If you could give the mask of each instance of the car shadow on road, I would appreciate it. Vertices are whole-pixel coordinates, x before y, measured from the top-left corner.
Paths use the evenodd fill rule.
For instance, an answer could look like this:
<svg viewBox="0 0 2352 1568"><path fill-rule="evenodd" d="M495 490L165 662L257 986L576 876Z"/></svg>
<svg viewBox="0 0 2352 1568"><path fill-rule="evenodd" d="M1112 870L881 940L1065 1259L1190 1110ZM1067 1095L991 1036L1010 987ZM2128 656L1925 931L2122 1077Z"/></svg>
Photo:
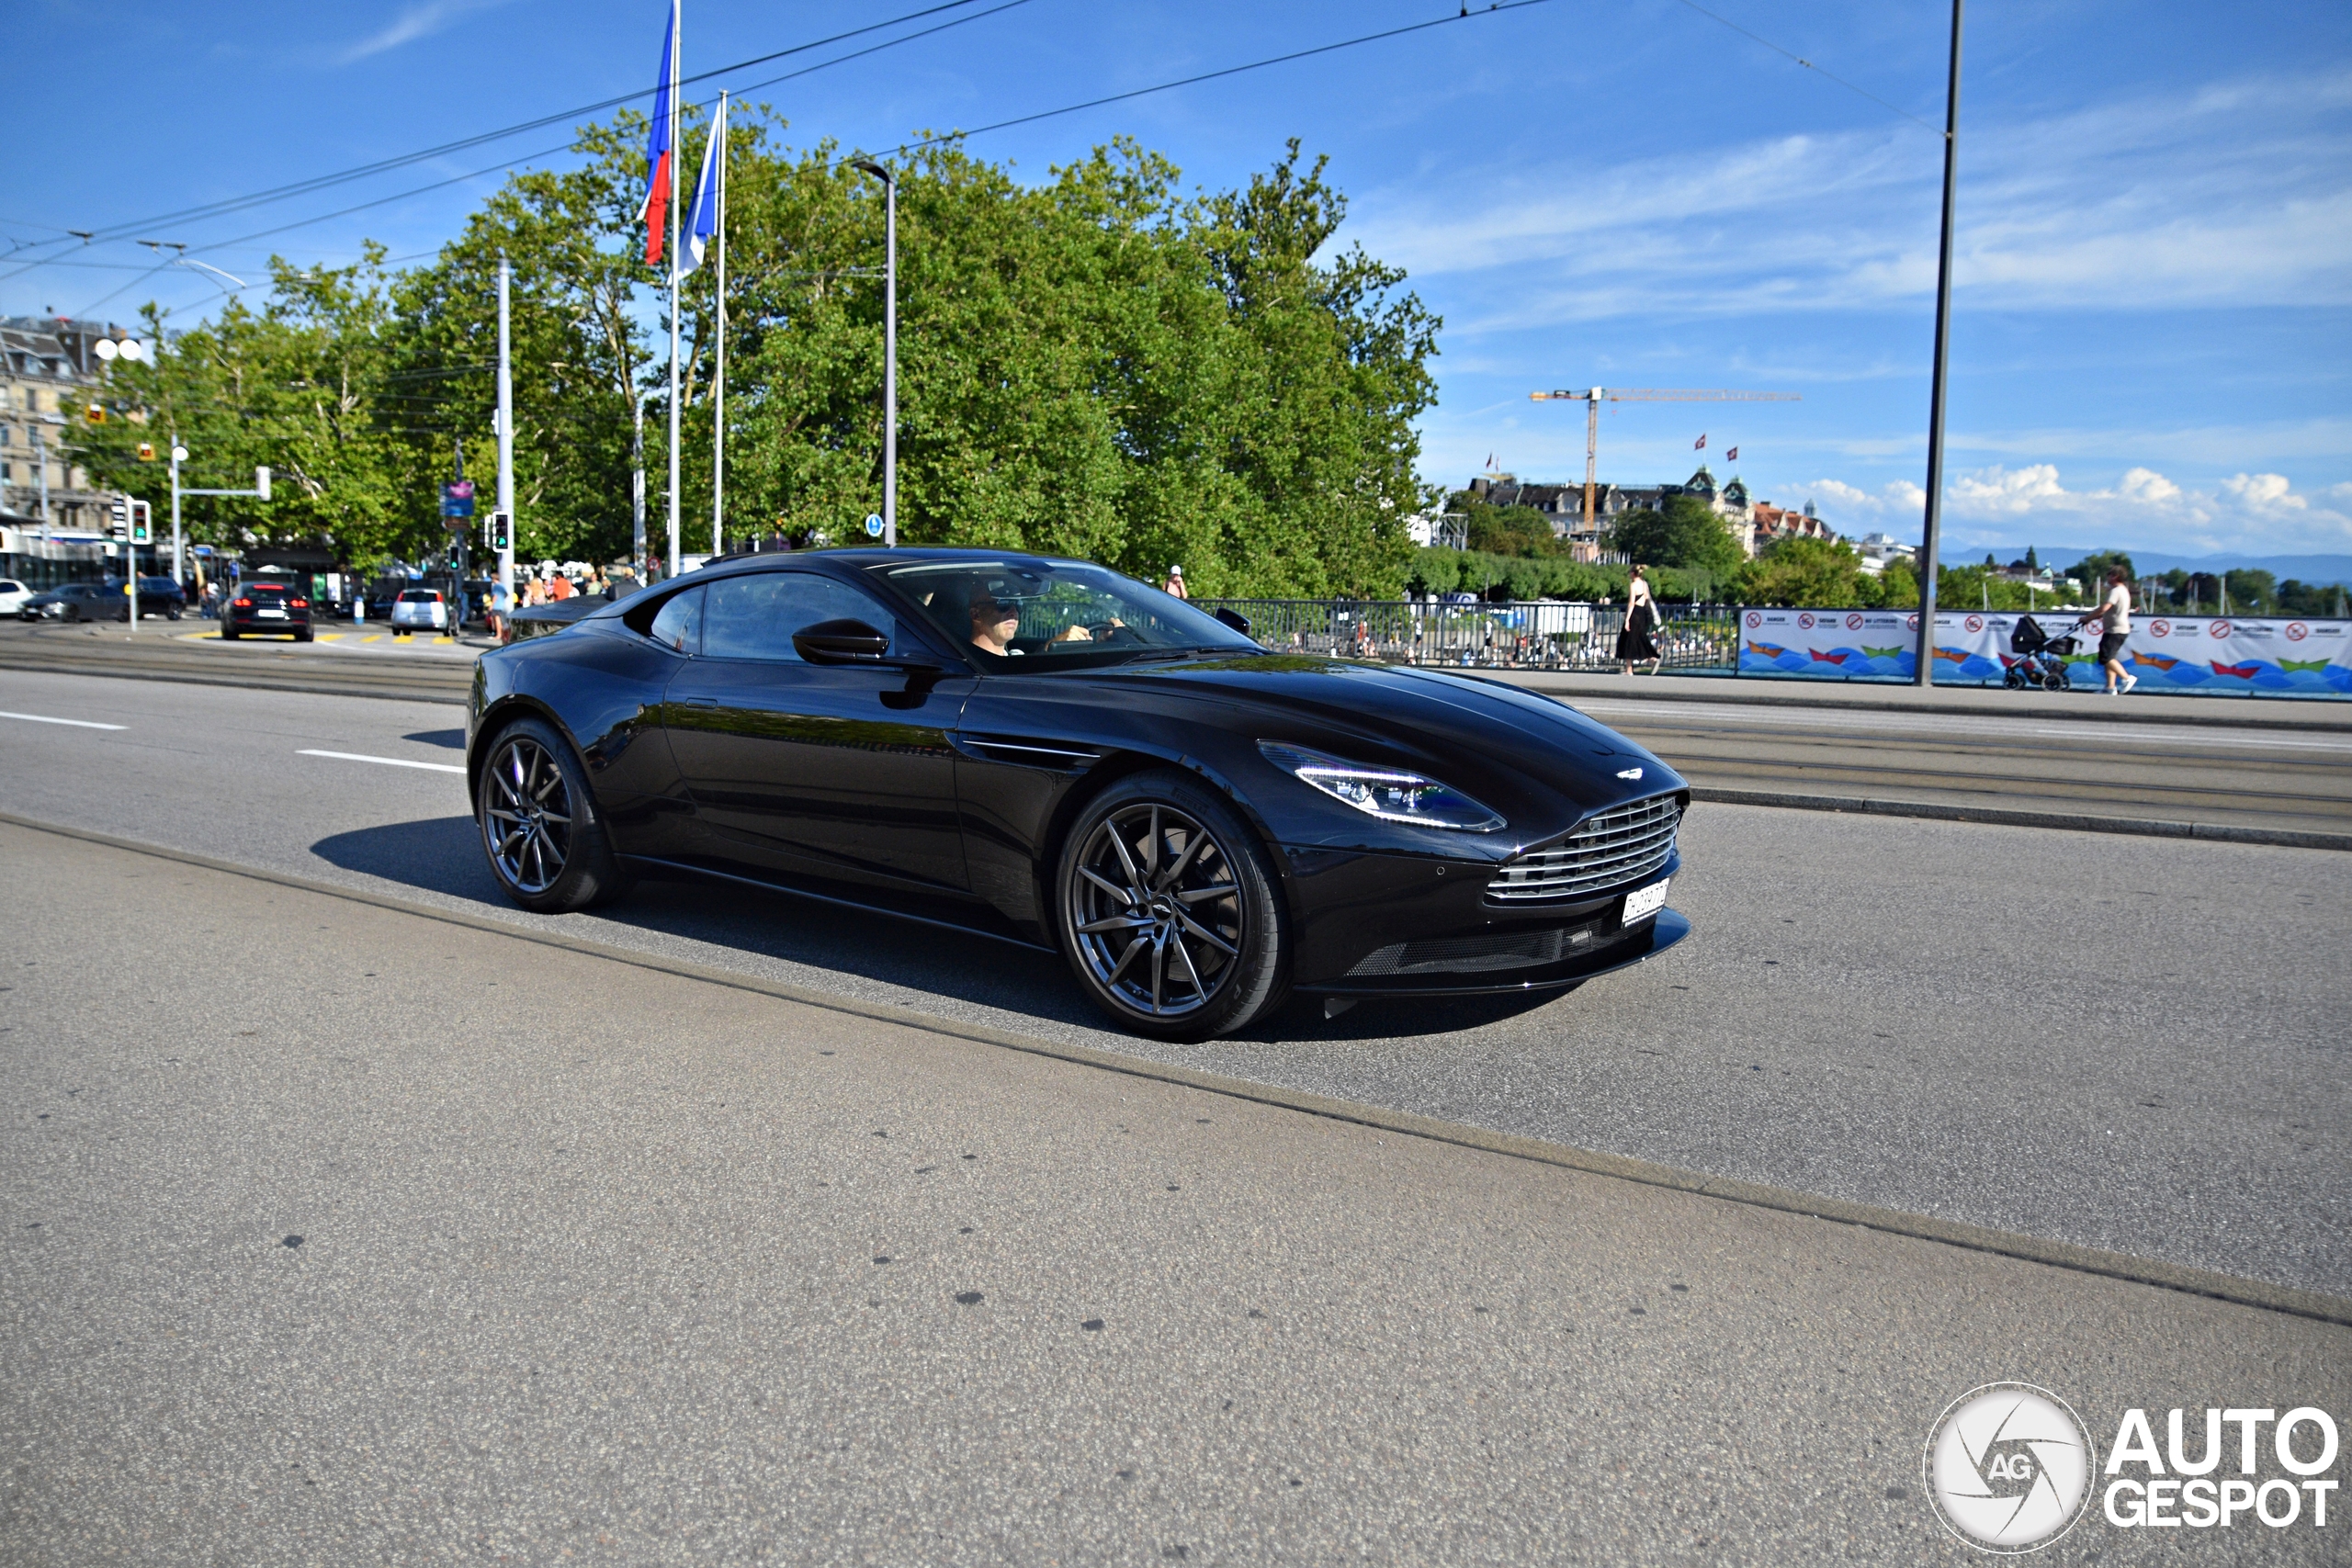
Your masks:
<svg viewBox="0 0 2352 1568"><path fill-rule="evenodd" d="M442 729L414 732L401 737L405 740L453 750L463 750L465 746L465 732L460 727Z"/></svg>
<svg viewBox="0 0 2352 1568"><path fill-rule="evenodd" d="M1086 998L1059 955L753 887L680 874L642 878L628 897L581 918L585 936L600 922L923 993L964 1007L976 1006L1069 1028L1116 1031ZM485 863L470 817L454 816L395 823L329 836L311 845L312 853L342 869L435 894L511 908ZM1262 1046L1338 1043L1453 1032L1491 1023L1544 1004L1550 997L1507 996L1444 1000L1382 999L1328 1020L1318 998L1299 998L1233 1039Z"/></svg>

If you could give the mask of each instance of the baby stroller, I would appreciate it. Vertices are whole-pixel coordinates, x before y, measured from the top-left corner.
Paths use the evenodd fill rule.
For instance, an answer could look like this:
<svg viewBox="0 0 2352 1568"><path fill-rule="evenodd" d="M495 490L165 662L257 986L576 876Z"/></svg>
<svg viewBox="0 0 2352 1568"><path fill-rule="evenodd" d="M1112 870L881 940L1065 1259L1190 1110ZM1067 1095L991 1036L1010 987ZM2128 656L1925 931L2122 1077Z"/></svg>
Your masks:
<svg viewBox="0 0 2352 1568"><path fill-rule="evenodd" d="M2031 690L2037 687L2051 691L2069 690L2071 683L2065 660L2076 649L2075 639L2070 635L2052 639L2030 615L2019 616L2009 639L2011 653L2018 657L2006 662L2004 684L2011 690Z"/></svg>

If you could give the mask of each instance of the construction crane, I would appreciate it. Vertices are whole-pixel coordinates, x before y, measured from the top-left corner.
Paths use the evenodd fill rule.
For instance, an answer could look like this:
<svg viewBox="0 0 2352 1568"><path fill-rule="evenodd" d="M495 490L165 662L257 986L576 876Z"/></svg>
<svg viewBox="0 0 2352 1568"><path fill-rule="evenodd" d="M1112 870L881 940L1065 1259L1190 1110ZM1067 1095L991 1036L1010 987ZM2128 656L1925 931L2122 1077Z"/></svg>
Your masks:
<svg viewBox="0 0 2352 1568"><path fill-rule="evenodd" d="M1583 500L1584 534L1597 546L1595 509L1599 408L1603 401L1701 401L1802 400L1801 396L1793 393L1733 390L1639 389L1635 389L1593 388L1584 391L1569 390L1537 391L1530 394L1532 400L1584 400L1588 406L1587 461Z"/></svg>

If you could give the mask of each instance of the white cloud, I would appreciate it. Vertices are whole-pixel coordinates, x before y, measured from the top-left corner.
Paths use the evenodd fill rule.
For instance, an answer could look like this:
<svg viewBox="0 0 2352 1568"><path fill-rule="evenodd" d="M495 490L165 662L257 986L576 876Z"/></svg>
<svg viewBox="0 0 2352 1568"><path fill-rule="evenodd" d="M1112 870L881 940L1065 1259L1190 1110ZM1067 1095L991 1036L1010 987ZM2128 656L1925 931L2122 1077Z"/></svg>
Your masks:
<svg viewBox="0 0 2352 1568"><path fill-rule="evenodd" d="M2131 546L2191 555L2235 550L2257 553L2352 549L2352 483L2334 485L2320 492L2326 502L2295 491L2289 479L2278 474L2238 474L2209 491L2186 487L2146 467L2128 469L2110 488L2068 489L2056 465L2043 463L2014 468L1996 465L1958 476L1948 485L1945 516L1951 525L1996 525L1994 535L2015 536L2017 523L2063 521ZM1856 523L1885 521L1918 524L1923 495L1917 486L1900 480L1874 491L1826 478L1809 487L1825 500L1824 516L1842 532L1857 532Z"/></svg>
<svg viewBox="0 0 2352 1568"><path fill-rule="evenodd" d="M337 57L337 63L348 64L438 33L468 13L496 4L501 0L422 0L404 8L393 21L379 32L345 49Z"/></svg>
<svg viewBox="0 0 2352 1568"><path fill-rule="evenodd" d="M1596 165L1584 154L1508 179L1418 181L1413 195L1376 191L1361 197L1349 236L1419 275L1460 273L1473 306L1451 311L1454 332L1471 333L1664 311L1714 317L1765 311L1872 309L1924 299L1934 288L1938 164L1933 139L1902 128L1834 135L1771 137L1698 158L1684 154ZM2352 170L2338 111L2352 96L2352 71L2214 84L2200 92L2127 101L1974 130L1963 152L1956 287L1979 307L2120 309L2352 303ZM1481 209L1463 211L1464 188L1487 192Z"/></svg>

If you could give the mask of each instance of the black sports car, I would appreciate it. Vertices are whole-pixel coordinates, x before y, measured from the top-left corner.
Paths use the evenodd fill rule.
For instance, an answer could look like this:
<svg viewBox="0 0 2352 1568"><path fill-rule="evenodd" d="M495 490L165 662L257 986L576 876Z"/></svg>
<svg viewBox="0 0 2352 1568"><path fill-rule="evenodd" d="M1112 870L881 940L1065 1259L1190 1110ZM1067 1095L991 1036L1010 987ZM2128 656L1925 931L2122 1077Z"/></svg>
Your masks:
<svg viewBox="0 0 2352 1568"><path fill-rule="evenodd" d="M623 893L636 871L663 867L759 884L1062 952L1092 998L1129 1030L1172 1039L1238 1032L1295 991L1329 998L1562 989L1672 946L1690 928L1664 901L1689 787L1653 755L1557 701L1465 674L1266 652L1238 626L1097 565L1012 552L831 550L726 559L593 612L563 630L482 655L469 710L469 778L487 859L512 898L535 911L575 910Z"/></svg>

